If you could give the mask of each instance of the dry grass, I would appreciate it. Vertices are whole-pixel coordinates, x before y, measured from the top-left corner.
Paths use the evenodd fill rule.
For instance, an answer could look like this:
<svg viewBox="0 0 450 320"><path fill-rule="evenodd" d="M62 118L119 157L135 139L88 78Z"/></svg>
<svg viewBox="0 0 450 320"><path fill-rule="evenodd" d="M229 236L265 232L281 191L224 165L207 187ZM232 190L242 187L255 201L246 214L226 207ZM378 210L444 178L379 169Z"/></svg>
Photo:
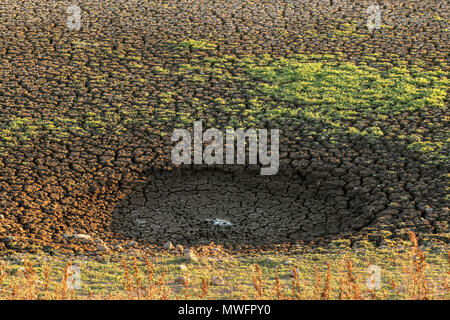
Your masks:
<svg viewBox="0 0 450 320"><path fill-rule="evenodd" d="M324 300L335 299L367 300L378 299L411 299L416 300L449 299L448 281L450 260L449 252L440 254L440 260L431 252L429 258L419 246L415 235L410 232L410 244L402 254L396 253L392 250L381 253L378 259L386 261L387 265L383 267L383 277L381 289L369 289L365 283L368 276L365 270L374 256L370 256L371 249L357 253L346 250L340 252L340 259L329 261L326 254L312 254L302 263L297 263L295 267L288 263L278 263L276 254L269 255L270 264L265 263L262 254L251 257L241 257L242 262L238 264L239 258L231 256L221 259L228 263L221 266L221 261L216 259L210 263L188 263L189 267L179 278L180 272L166 257L156 265L147 257L140 259L123 257L115 263L108 263L108 272L100 271L89 281L84 280L84 288L74 288L72 261L67 261L63 266L50 265L37 260L32 262L25 257L22 268L16 269L4 259L0 259L0 299L24 300L47 299L67 300L78 299L150 299L154 300L179 299L215 299L219 298L242 299L320 299ZM210 279L212 275L228 275L225 285L217 286ZM95 285L94 281L98 283L109 284L107 291ZM107 280L107 273L114 273L116 278ZM357 257L367 255L368 261ZM245 279L251 279L251 283L245 283ZM317 259L322 259L322 263L318 263ZM117 290L108 290L115 286ZM397 266L390 270L389 266ZM175 262L183 261L178 258Z"/></svg>

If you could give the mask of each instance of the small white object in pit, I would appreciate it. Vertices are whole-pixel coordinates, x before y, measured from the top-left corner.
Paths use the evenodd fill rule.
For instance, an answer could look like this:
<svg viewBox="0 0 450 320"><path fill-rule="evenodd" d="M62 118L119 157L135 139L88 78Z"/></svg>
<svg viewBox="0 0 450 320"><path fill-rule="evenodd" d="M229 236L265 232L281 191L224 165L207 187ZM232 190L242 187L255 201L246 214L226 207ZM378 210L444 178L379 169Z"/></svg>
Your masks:
<svg viewBox="0 0 450 320"><path fill-rule="evenodd" d="M224 226L231 226L232 224L231 222L227 220L221 219L215 218L217 219L211 220L213 219L205 219L208 221L212 221L213 223L213 225Z"/></svg>

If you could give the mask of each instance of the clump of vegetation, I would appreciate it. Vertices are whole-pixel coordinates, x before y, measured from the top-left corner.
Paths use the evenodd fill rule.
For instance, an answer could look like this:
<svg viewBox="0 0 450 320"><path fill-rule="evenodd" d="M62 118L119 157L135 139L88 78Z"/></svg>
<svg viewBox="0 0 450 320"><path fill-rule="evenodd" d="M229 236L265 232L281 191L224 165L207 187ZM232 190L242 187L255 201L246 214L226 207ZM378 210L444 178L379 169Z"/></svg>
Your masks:
<svg viewBox="0 0 450 320"><path fill-rule="evenodd" d="M208 50L216 48L216 45L212 43L205 41L199 40L189 39L178 43L178 46L184 48L188 48L202 50Z"/></svg>
<svg viewBox="0 0 450 320"><path fill-rule="evenodd" d="M410 149L430 155L439 153L447 143L440 135L429 135L429 127L438 128L427 119L435 116L436 109L441 114L445 114L447 107L446 103L449 80L446 72L441 69L425 70L418 66L408 66L400 64L386 68L374 67L365 62L358 64L340 61L339 57L331 55L316 55L295 55L288 58L277 58L267 55L258 57L252 56L241 58L230 56L215 58L201 58L181 67L178 72L198 85L200 78L202 83L211 78L248 88L246 93L247 99L240 101L233 99L216 101L222 113L233 119L239 119L237 125L250 126L269 120L282 124L286 121L300 122L304 120L311 120L322 123L322 134L353 134L366 135L376 138L383 137L405 141ZM394 122L403 122L406 116L421 117L426 114L423 125L407 127L407 133L400 131Z"/></svg>
<svg viewBox="0 0 450 320"><path fill-rule="evenodd" d="M257 81L257 91L272 96L280 101L294 102L298 104L302 110L309 110L314 109L323 113L325 117L336 118L342 118L374 113L378 115L396 115L402 112L431 107L445 108L446 89L450 83L444 73L440 71L420 71L414 72L405 68L394 68L382 71L372 67L357 65L352 63L326 62L307 62L303 59L292 58L274 60L268 65L263 65L257 61L247 66L251 77Z"/></svg>

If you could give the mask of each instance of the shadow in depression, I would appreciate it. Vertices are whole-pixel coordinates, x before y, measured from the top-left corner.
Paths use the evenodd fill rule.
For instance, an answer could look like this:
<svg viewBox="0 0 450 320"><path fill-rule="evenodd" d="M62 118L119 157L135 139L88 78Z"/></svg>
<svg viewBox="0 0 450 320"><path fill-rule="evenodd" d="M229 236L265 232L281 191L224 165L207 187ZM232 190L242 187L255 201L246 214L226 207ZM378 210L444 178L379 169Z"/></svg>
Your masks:
<svg viewBox="0 0 450 320"><path fill-rule="evenodd" d="M167 241L188 245L205 244L213 241L219 244L274 244L358 230L370 224L372 215L364 194L353 194L351 198L346 194L344 183L335 185L325 184L312 176L288 175L260 176L258 170L249 170L242 167L234 167L233 171L220 168L208 168L193 170L189 168L181 168L169 171L152 172L151 182L137 187L115 208L111 226L113 231L127 237L132 237L152 243L161 244Z"/></svg>

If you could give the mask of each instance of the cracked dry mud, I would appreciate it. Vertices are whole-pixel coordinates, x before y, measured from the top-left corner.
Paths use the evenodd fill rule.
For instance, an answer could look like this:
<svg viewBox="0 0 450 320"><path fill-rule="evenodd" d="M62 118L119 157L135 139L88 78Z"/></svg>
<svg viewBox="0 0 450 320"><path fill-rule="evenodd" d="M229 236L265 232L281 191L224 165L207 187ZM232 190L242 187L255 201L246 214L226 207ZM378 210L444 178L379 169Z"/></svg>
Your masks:
<svg viewBox="0 0 450 320"><path fill-rule="evenodd" d="M151 182L137 191L132 192L127 199L120 203L113 217L112 229L151 242L163 243L169 240L177 243L206 244L211 242L220 243L257 244L277 243L358 230L370 224L381 207L370 207L363 192L356 192L351 199L348 195L353 190L345 190L345 180L330 181L324 185L296 175L261 176L256 172L213 170L190 170L186 169L153 174Z"/></svg>
<svg viewBox="0 0 450 320"><path fill-rule="evenodd" d="M332 123L317 118L265 117L271 107L300 108L305 105L267 95L258 96L265 109L257 116L247 110L255 98L253 91L259 82L249 83L242 80L245 73L239 59L246 56L284 58L296 53L336 55L339 62L363 63L382 70L401 65L448 72L445 62L449 52L448 29L449 7L445 1L385 1L382 5L384 27L373 32L367 31L365 11L371 1L335 1L331 8L329 1L255 1L139 1L80 1L83 27L77 33L66 30L66 6L72 1L3 0L0 6L0 200L0 240L13 236L15 240L5 244L13 250L31 250L37 245L69 250L80 247L95 250L88 244L77 244L62 235L66 233L85 233L109 241L137 239L153 243L173 242L194 243L213 240L218 242L268 244L334 235L366 234L370 230L387 230L394 235L406 229L438 236L448 242L448 98L444 108L423 107L378 117L367 113ZM264 179L249 168L182 168L172 171L170 135L176 127L192 127L187 118L221 130L238 120L249 120L251 127L280 128L280 173ZM432 155L409 148L403 136L441 146L436 155L442 161L429 161ZM385 134L373 137L331 131L338 127L364 132L375 125ZM233 58L221 66L224 77L211 76L217 69L207 69L202 59L224 59ZM228 227L213 226L208 219L223 218L233 223ZM186 64L201 68L180 72ZM203 40L199 43L190 44L189 39ZM218 188L220 182L222 191L201 190ZM233 103L242 109L228 109ZM0 241L0 251L6 248Z"/></svg>

